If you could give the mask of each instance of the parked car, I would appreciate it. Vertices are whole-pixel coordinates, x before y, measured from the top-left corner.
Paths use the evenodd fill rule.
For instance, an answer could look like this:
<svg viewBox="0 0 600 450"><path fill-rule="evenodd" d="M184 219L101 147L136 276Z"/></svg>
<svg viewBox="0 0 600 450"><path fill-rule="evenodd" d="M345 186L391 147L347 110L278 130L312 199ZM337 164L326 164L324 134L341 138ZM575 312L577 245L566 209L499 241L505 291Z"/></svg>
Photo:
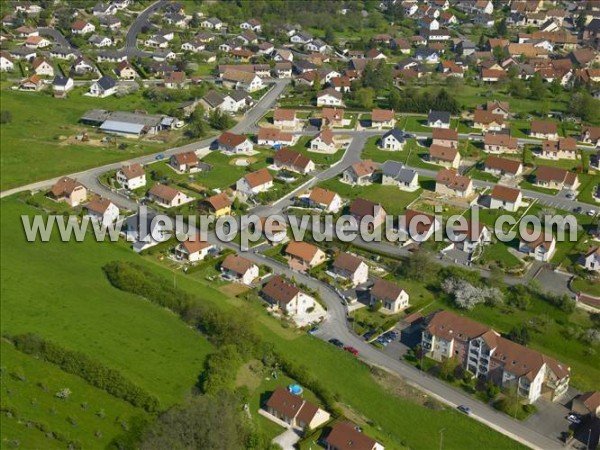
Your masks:
<svg viewBox="0 0 600 450"><path fill-rule="evenodd" d="M162 154L159 154L155 156L155 160L161 160L165 158L165 155L161 153Z"/></svg>
<svg viewBox="0 0 600 450"><path fill-rule="evenodd" d="M566 419L575 424L579 424L581 423L581 419L579 415L574 413L571 413L567 415Z"/></svg>
<svg viewBox="0 0 600 450"><path fill-rule="evenodd" d="M355 348L351 346L346 346L345 345L344 350L356 356L357 355L359 354L359 351Z"/></svg>
<svg viewBox="0 0 600 450"><path fill-rule="evenodd" d="M590 209L588 212L588 216L592 217L596 215L596 211L594 209Z"/></svg>
<svg viewBox="0 0 600 450"><path fill-rule="evenodd" d="M569 199L574 199L575 197L575 193L573 192L569 192L566 194L566 198Z"/></svg>
<svg viewBox="0 0 600 450"><path fill-rule="evenodd" d="M376 333L376 331L372 330L369 331L363 334L363 338L367 341L371 339Z"/></svg>
<svg viewBox="0 0 600 450"><path fill-rule="evenodd" d="M466 414L469 415L471 411L470 408L464 405L459 405L457 408L457 409Z"/></svg>
<svg viewBox="0 0 600 450"><path fill-rule="evenodd" d="M575 213L581 213L583 210L581 206L578 206L573 209L574 214Z"/></svg>
<svg viewBox="0 0 600 450"><path fill-rule="evenodd" d="M318 326L314 326L312 327L308 330L308 334L314 335L313 334L320 329L319 328Z"/></svg>
<svg viewBox="0 0 600 450"><path fill-rule="evenodd" d="M342 348L344 347L344 343L340 341L340 340L336 338L332 338L331 340L330 338L328 342L336 346L337 347Z"/></svg>

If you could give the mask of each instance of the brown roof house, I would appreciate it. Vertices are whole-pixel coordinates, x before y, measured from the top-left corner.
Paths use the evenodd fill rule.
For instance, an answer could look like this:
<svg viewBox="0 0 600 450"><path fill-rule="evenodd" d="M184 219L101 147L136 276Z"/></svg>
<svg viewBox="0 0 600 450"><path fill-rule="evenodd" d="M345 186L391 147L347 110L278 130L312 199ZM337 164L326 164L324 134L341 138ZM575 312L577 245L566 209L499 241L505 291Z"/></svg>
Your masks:
<svg viewBox="0 0 600 450"><path fill-rule="evenodd" d="M221 151L234 154L247 154L253 152L253 145L251 141L243 135L236 134L229 132L223 132L217 140L218 149Z"/></svg>
<svg viewBox="0 0 600 450"><path fill-rule="evenodd" d="M431 163L443 166L447 168L452 168L456 169L459 167L461 158L459 153L457 149L453 148L446 147L438 145L431 145L429 149L429 160Z"/></svg>
<svg viewBox="0 0 600 450"><path fill-rule="evenodd" d="M549 122L545 121L533 120L531 123L530 136L535 138L551 140L558 140L558 128L556 122Z"/></svg>
<svg viewBox="0 0 600 450"><path fill-rule="evenodd" d="M286 246L285 255L288 261L288 265L292 268L301 271L306 271L315 267L326 261L326 254L320 249L314 245L301 241L292 241Z"/></svg>
<svg viewBox="0 0 600 450"><path fill-rule="evenodd" d="M341 422L335 424L329 434L325 439L327 446L327 450L384 450L384 446L379 443L375 440L359 431L359 428L348 422Z"/></svg>
<svg viewBox="0 0 600 450"><path fill-rule="evenodd" d="M214 250L214 246L208 242L201 240L200 236L194 236L187 239L176 246L174 250L175 256L179 259L185 260L189 262L195 262L203 260L208 256L210 252Z"/></svg>
<svg viewBox="0 0 600 450"><path fill-rule="evenodd" d="M403 288L389 281L380 278L376 279L370 292L371 298L370 302L373 304L381 303L381 308L390 313L396 313L406 309L409 305L409 295Z"/></svg>
<svg viewBox="0 0 600 450"><path fill-rule="evenodd" d="M232 201L224 191L220 193L207 198L201 202L200 207L205 211L213 215L217 218L223 216L231 214L231 209Z"/></svg>
<svg viewBox="0 0 600 450"><path fill-rule="evenodd" d="M276 148L284 146L291 146L295 144L297 140L297 135L274 128L260 127L257 137L257 141L258 145L263 145L270 146Z"/></svg>
<svg viewBox="0 0 600 450"><path fill-rule="evenodd" d="M562 168L546 166L538 166L538 167L535 173L535 184L540 187L551 189L558 189L556 190L569 189L575 191L580 185L577 174Z"/></svg>
<svg viewBox="0 0 600 450"><path fill-rule="evenodd" d="M583 254L580 260L580 265L586 269L592 271L600 272L600 247L592 247L587 253Z"/></svg>
<svg viewBox="0 0 600 450"><path fill-rule="evenodd" d="M108 199L97 196L86 205L87 212L87 216L95 220L96 220L104 226L108 226L116 221L119 216L119 208Z"/></svg>
<svg viewBox="0 0 600 450"><path fill-rule="evenodd" d="M180 172L191 172L197 170L199 162L198 158L195 152L191 151L186 152L173 154L170 159L169 164L176 170Z"/></svg>
<svg viewBox="0 0 600 450"><path fill-rule="evenodd" d="M393 128L395 124L395 118L393 110L373 109L371 115L371 126L379 129L386 128Z"/></svg>
<svg viewBox="0 0 600 450"><path fill-rule="evenodd" d="M469 198L473 193L473 183L470 177L459 175L456 171L448 169L442 169L437 173L436 178L435 192L442 195L447 196L463 198Z"/></svg>
<svg viewBox="0 0 600 450"><path fill-rule="evenodd" d="M505 123L503 115L495 114L487 110L477 109L474 114L473 124L474 128L478 128L485 132L490 131L500 131L505 128Z"/></svg>
<svg viewBox="0 0 600 450"><path fill-rule="evenodd" d="M423 242L429 239L437 230L441 229L441 223L436 219L434 215L410 209L407 209L404 214L400 217L398 227L400 233L403 237L405 241Z"/></svg>
<svg viewBox="0 0 600 450"><path fill-rule="evenodd" d="M519 249L520 252L524 253L538 261L547 262L552 258L556 248L556 240L554 236L546 238L544 231L538 237L529 239L527 236L522 236L520 240Z"/></svg>
<svg viewBox="0 0 600 450"><path fill-rule="evenodd" d="M486 134L484 137L484 150L489 153L514 153L518 152L519 148L518 143L518 139L510 137L510 135L504 134Z"/></svg>
<svg viewBox="0 0 600 450"><path fill-rule="evenodd" d="M238 281L246 285L251 285L253 280L259 277L259 267L251 261L238 255L228 255L222 263L220 268L224 278L231 280Z"/></svg>
<svg viewBox="0 0 600 450"><path fill-rule="evenodd" d="M307 401L298 395L293 394L284 387L278 387L271 395L265 406L266 411L271 415L284 422L291 427L302 430L307 429L314 430L330 420L330 415L319 407Z"/></svg>
<svg viewBox="0 0 600 450"><path fill-rule="evenodd" d="M457 130L451 129L437 128L432 129L432 145L453 148L458 148L459 139Z"/></svg>
<svg viewBox="0 0 600 450"><path fill-rule="evenodd" d="M273 178L267 169L265 168L248 174L238 180L236 184L236 190L241 193L247 196L258 194L258 193L267 191L273 187Z"/></svg>
<svg viewBox="0 0 600 450"><path fill-rule="evenodd" d="M182 205L189 202L193 199L182 192L169 186L158 183L148 191L148 198L157 204L166 208L169 208Z"/></svg>
<svg viewBox="0 0 600 450"><path fill-rule="evenodd" d="M282 148L276 152L273 157L273 163L278 170L286 170L303 174L307 174L315 170L315 164L311 159L300 153L287 148Z"/></svg>
<svg viewBox="0 0 600 450"><path fill-rule="evenodd" d="M322 153L335 153L337 149L336 141L332 131L328 128L323 128L310 142L310 151Z"/></svg>
<svg viewBox="0 0 600 450"><path fill-rule="evenodd" d="M351 203L349 211L351 216L355 218L360 226L362 225L361 230L365 225L369 230L373 230L381 226L384 222L387 214L384 208L380 204L361 198L356 198Z"/></svg>
<svg viewBox="0 0 600 450"><path fill-rule="evenodd" d="M512 177L520 175L523 170L523 166L521 162L517 160L502 158L495 156L488 156L483 163L484 172L489 173L497 177L508 176Z"/></svg>
<svg viewBox="0 0 600 450"><path fill-rule="evenodd" d="M562 138L562 137L557 140L545 140L542 144L541 152L537 155L541 158L556 160L561 159L577 159L578 151L577 142L575 138Z"/></svg>
<svg viewBox="0 0 600 450"><path fill-rule="evenodd" d="M62 177L54 184L48 193L48 196L59 202L66 202L69 206L74 207L84 202L87 198L87 189L82 184L71 178L67 177Z"/></svg>
<svg viewBox="0 0 600 450"><path fill-rule="evenodd" d="M512 212L516 212L520 208L522 200L522 195L521 190L501 185L495 185L490 196L490 209L503 209Z"/></svg>
<svg viewBox="0 0 600 450"><path fill-rule="evenodd" d="M286 280L281 275L277 275L270 278L263 287L260 293L263 299L271 305L274 309L282 311L284 314L295 315L306 313L308 309L315 307L315 300L301 291L298 287Z"/></svg>
<svg viewBox="0 0 600 450"><path fill-rule="evenodd" d="M585 143L590 143L596 145L597 147L600 146L600 127L596 127L584 126L581 133L580 140Z"/></svg>
<svg viewBox="0 0 600 450"><path fill-rule="evenodd" d="M332 128L345 126L349 121L344 119L344 109L338 108L323 108L321 112L321 127L327 127Z"/></svg>
<svg viewBox="0 0 600 450"><path fill-rule="evenodd" d="M490 112L497 115L502 115L507 120L510 116L510 107L509 102L506 102L494 100L495 101L487 101L485 109Z"/></svg>
<svg viewBox="0 0 600 450"><path fill-rule="evenodd" d="M589 391L591 392L586 392L578 396L573 399L572 404L571 410L580 415L585 417L588 416L594 418L600 418L600 392L596 391Z"/></svg>
<svg viewBox="0 0 600 450"><path fill-rule="evenodd" d="M274 110L273 121L274 126L281 128L294 129L298 126L298 119L296 115L296 111L291 109L286 109L278 108Z"/></svg>
<svg viewBox="0 0 600 450"><path fill-rule="evenodd" d="M324 211L336 214L341 209L342 205L342 199L337 193L317 186L313 188L308 198L308 202L311 207L322 209Z"/></svg>
<svg viewBox="0 0 600 450"><path fill-rule="evenodd" d="M503 388L518 384L521 399L532 403L542 397L552 401L558 400L568 390L571 368L539 352L511 341L486 326L446 310L435 313L430 319L422 334L421 347L425 349L430 357L438 361L454 357L461 366L475 376L492 382Z"/></svg>
<svg viewBox="0 0 600 450"><path fill-rule="evenodd" d="M376 164L370 160L364 160L351 165L343 172L342 179L346 183L358 185L367 185L372 183L374 178L375 172L377 168Z"/></svg>
<svg viewBox="0 0 600 450"><path fill-rule="evenodd" d="M116 181L127 190L132 190L140 188L146 186L146 175L144 169L141 164L132 164L130 165L123 166L116 172Z"/></svg>
<svg viewBox="0 0 600 450"><path fill-rule="evenodd" d="M367 264L363 260L356 256L349 253L340 252L336 257L331 267L331 273L338 277L349 280L354 287L360 284L364 283L368 280L369 268Z"/></svg>
<svg viewBox="0 0 600 450"><path fill-rule="evenodd" d="M451 228L448 233L448 237L456 249L467 253L472 254L478 248L491 242L491 232L484 224L479 221L468 220L465 226L458 224Z"/></svg>

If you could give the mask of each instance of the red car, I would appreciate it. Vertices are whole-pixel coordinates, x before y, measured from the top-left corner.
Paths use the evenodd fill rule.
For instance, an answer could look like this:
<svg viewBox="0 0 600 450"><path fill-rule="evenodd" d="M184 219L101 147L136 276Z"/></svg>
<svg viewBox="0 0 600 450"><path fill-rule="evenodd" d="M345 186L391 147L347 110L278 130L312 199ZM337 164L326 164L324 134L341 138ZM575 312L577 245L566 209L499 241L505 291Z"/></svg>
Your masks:
<svg viewBox="0 0 600 450"><path fill-rule="evenodd" d="M359 351L353 347L351 346L347 346L343 348L345 349L344 350L356 356L357 355L359 354Z"/></svg>

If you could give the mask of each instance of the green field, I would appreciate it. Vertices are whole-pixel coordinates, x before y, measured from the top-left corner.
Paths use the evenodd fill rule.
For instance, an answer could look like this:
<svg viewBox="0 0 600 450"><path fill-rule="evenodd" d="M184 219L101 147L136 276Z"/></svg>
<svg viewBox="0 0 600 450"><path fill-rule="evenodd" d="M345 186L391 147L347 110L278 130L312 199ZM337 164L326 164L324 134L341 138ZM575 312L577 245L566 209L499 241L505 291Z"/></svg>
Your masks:
<svg viewBox="0 0 600 450"><path fill-rule="evenodd" d="M101 266L111 260L135 260L161 273L170 280L174 275L153 257L140 258L121 244L99 244L91 242L65 244L57 242L28 244L23 240L17 215L33 213L32 209L11 199L3 199L2 236L3 250L2 297L3 301L2 330L9 333L33 331L66 347L83 351L119 370L131 380L158 396L164 406L183 399L194 385L210 346L193 331L184 326L175 316L142 300L112 288L102 275ZM176 281L178 286L226 310L240 310L256 323L260 334L293 361L306 365L356 418L367 419L388 448L430 449L437 444L437 424L442 423L446 426L445 442L448 448L475 448L485 434L487 448L496 449L521 449L519 445L450 408L439 410L419 405L408 399L394 396L373 380L369 368L347 353L294 329L283 328L280 322L267 316L261 303L233 297L213 288L208 281L191 276L177 275ZM32 442L40 438L34 429L31 433Z"/></svg>
<svg viewBox="0 0 600 450"><path fill-rule="evenodd" d="M0 125L0 153L1 175L0 188L3 190L32 182L79 171L145 154L156 152L171 145L135 140L137 139L118 138L118 142L127 144L127 149L120 149L116 146L100 146L76 143L66 143L67 138L72 138L85 130L92 137L93 128L77 124L84 111L94 108L131 111L139 109L154 113L160 108L168 107L168 104L158 104L145 99L139 94L134 94L123 97L91 98L83 96L84 89L74 89L66 99L54 99L50 92L30 93L9 90L7 83L2 83L0 93L2 111L9 111L12 116L11 123Z"/></svg>

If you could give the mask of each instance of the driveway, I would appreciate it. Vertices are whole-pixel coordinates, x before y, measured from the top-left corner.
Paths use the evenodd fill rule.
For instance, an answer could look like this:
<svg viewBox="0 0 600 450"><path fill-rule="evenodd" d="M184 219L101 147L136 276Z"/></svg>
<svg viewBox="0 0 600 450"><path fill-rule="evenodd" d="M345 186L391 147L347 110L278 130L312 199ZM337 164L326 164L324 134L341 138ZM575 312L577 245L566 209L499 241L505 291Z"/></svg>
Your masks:
<svg viewBox="0 0 600 450"><path fill-rule="evenodd" d="M569 409L560 402L555 403L544 399L540 399L535 404L537 409L536 413L526 419L525 424L530 428L534 429L539 433L559 440L562 432L567 432L571 423L566 419ZM565 400L572 397L569 395L565 395Z"/></svg>
<svg viewBox="0 0 600 450"><path fill-rule="evenodd" d="M272 443L277 444L284 450L295 450L295 444L300 440L300 436L295 430L290 428L280 435L276 437L272 440Z"/></svg>

